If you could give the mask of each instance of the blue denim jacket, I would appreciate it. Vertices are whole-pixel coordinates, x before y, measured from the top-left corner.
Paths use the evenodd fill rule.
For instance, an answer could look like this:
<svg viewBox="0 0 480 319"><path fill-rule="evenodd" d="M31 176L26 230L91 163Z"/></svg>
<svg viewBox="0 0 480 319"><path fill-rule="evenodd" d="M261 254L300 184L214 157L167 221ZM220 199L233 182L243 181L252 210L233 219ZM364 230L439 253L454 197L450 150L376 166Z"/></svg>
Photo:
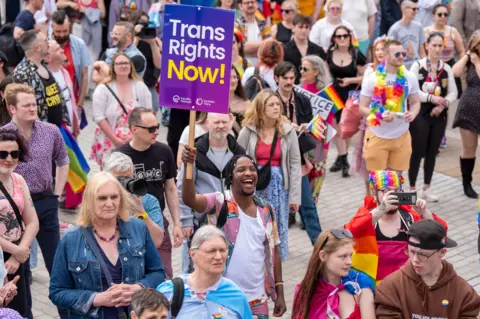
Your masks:
<svg viewBox="0 0 480 319"><path fill-rule="evenodd" d="M86 240L79 227L71 231L67 232L59 243L56 253L51 276L49 292L49 297L56 306L69 310L69 319L86 318L96 318L103 319L103 312L101 308L92 306L96 293L105 291L109 287L102 287L101 268L92 250L87 247ZM165 280L165 272L157 251L144 222L138 219L131 219L125 223L119 218L118 222L120 234L118 241L119 256L122 267L122 282L128 284L139 284L145 287L155 288ZM93 234L90 226L87 230Z"/></svg>

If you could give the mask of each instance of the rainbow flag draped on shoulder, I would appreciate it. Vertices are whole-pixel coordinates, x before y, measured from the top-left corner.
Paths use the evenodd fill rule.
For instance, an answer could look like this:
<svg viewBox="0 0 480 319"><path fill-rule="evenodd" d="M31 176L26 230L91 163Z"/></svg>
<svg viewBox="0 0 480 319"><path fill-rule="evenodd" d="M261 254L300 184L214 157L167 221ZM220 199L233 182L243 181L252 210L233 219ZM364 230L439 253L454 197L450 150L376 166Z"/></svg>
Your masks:
<svg viewBox="0 0 480 319"><path fill-rule="evenodd" d="M90 170L89 166L78 144L73 136L65 125L60 126L60 131L64 140L65 144L67 150L70 163L69 164L69 171L67 181L71 188L74 193L78 193L82 191L85 187L87 182L87 175Z"/></svg>

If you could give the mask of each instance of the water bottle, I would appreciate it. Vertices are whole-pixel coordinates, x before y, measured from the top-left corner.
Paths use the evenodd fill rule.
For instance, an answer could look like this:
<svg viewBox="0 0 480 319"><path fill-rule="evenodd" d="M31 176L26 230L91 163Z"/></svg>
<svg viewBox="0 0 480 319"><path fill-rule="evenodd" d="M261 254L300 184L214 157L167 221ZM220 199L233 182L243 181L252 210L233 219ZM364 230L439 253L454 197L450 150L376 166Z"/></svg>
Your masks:
<svg viewBox="0 0 480 319"><path fill-rule="evenodd" d="M4 257L2 249L0 247L0 288L4 286L4 282L5 278L7 275L7 271L4 265Z"/></svg>

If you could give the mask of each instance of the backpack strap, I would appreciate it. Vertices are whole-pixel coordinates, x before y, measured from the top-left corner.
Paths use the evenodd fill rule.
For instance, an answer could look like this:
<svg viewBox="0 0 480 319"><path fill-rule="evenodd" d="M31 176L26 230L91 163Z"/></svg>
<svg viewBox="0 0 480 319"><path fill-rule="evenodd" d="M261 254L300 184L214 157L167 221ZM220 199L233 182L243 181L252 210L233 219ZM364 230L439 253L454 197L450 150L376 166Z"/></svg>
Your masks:
<svg viewBox="0 0 480 319"><path fill-rule="evenodd" d="M221 208L221 209L217 218L217 222L216 227L220 229L222 229L226 222L228 218L228 206L227 201L225 198Z"/></svg>
<svg viewBox="0 0 480 319"><path fill-rule="evenodd" d="M176 318L179 313L181 308L183 304L185 288L183 279L179 277L177 277L172 279L173 287L174 289L171 304L171 316L172 318Z"/></svg>

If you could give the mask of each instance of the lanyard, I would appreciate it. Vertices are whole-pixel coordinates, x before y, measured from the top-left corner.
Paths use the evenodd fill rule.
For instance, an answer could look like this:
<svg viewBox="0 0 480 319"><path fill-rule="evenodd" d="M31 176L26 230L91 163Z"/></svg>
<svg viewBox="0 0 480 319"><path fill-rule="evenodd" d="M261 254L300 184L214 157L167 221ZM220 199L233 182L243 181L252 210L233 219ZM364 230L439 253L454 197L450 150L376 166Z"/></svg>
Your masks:
<svg viewBox="0 0 480 319"><path fill-rule="evenodd" d="M440 71L440 60L437 61L437 74L435 79L433 81L433 77L431 75L432 71L431 67L431 63L429 59L427 57L426 63L428 75L426 81L427 82L435 82L438 86L438 80L443 71L443 67Z"/></svg>

